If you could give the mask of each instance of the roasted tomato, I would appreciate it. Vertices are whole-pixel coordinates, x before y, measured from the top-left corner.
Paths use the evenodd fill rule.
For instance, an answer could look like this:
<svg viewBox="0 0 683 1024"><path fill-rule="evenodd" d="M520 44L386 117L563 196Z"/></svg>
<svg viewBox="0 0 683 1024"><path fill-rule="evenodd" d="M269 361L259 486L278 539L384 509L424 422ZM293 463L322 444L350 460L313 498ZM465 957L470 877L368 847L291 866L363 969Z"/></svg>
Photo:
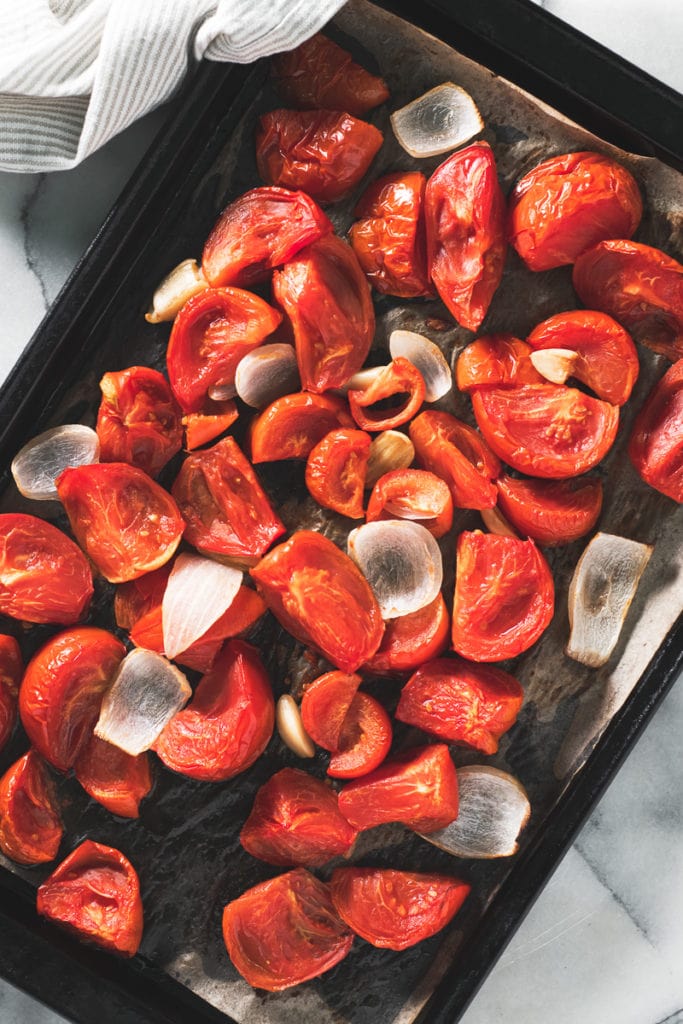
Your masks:
<svg viewBox="0 0 683 1024"><path fill-rule="evenodd" d="M55 788L45 766L35 750L31 750L10 767L0 781L0 850L13 861L23 864L37 864L49 861L56 857L63 833L63 828L59 812Z"/></svg>
<svg viewBox="0 0 683 1024"><path fill-rule="evenodd" d="M293 50L277 55L273 62L278 91L285 101L293 106L304 109L314 109L318 108L347 111L359 116L389 99L389 92L384 81L357 64L348 52L322 34L316 34Z"/></svg>
<svg viewBox="0 0 683 1024"><path fill-rule="evenodd" d="M363 496L371 439L364 431L345 428L330 431L312 450L307 461L305 478L308 491L321 506L331 509L350 518L363 518Z"/></svg>
<svg viewBox="0 0 683 1024"><path fill-rule="evenodd" d="M555 546L570 543L588 533L595 526L602 507L602 484L598 478L582 478L559 481L515 478L503 473L496 481L498 492L498 507L505 517L518 532L544 546Z"/></svg>
<svg viewBox="0 0 683 1024"><path fill-rule="evenodd" d="M642 478L651 486L679 503L683 501L683 358L674 364L652 390L635 421L629 442L628 451L634 466Z"/></svg>
<svg viewBox="0 0 683 1024"><path fill-rule="evenodd" d="M329 892L329 887L303 868L298 868L252 887L225 907L222 924L224 941L233 965L252 987L275 991L281 991L319 976L339 963L349 953L354 937L336 913Z"/></svg>
<svg viewBox="0 0 683 1024"><path fill-rule="evenodd" d="M358 691L353 698L343 722L338 751L332 754L328 768L328 775L337 778L355 778L369 774L382 764L389 752L392 741L392 730L390 717L381 704L369 694Z"/></svg>
<svg viewBox="0 0 683 1024"><path fill-rule="evenodd" d="M362 778L348 783L342 790L339 797L339 808L354 828L363 830L389 822L399 822L415 830L427 833L443 828L455 819L458 813L458 791L456 770L446 744L434 744L429 746L409 749Z"/></svg>
<svg viewBox="0 0 683 1024"><path fill-rule="evenodd" d="M227 436L210 448L188 455L173 485L172 492L186 524L185 539L200 550L243 560L253 564L286 529L274 511L249 462L233 439Z"/></svg>
<svg viewBox="0 0 683 1024"><path fill-rule="evenodd" d="M123 371L105 373L100 382L102 400L99 408L96 428L100 443L100 462L126 462L136 466L152 476L156 476L182 445L181 411L174 398L168 383L160 372L143 366L134 366Z"/></svg>
<svg viewBox="0 0 683 1024"><path fill-rule="evenodd" d="M331 431L339 427L356 428L349 411L347 403L339 397L330 395L312 395L305 392L300 392L277 399L257 416L252 423L250 433L251 459L255 463L292 459L307 460L315 446Z"/></svg>
<svg viewBox="0 0 683 1024"><path fill-rule="evenodd" d="M469 885L451 876L377 868L351 867L334 869L330 885L333 903L342 920L358 935L376 947L402 951L435 934L449 923L461 906L470 890Z"/></svg>
<svg viewBox="0 0 683 1024"><path fill-rule="evenodd" d="M228 429L238 418L239 413L235 401L230 399L225 401L217 402L210 401L204 407L205 409L214 410L200 413L189 413L183 417L182 423L185 428L185 446L188 451L192 451L214 440Z"/></svg>
<svg viewBox="0 0 683 1024"><path fill-rule="evenodd" d="M638 243L624 240L602 242L587 251L576 261L573 272L573 285L581 301L589 308L600 310L612 316L639 341L675 361L683 355L683 265L658 249Z"/></svg>
<svg viewBox="0 0 683 1024"><path fill-rule="evenodd" d="M240 840L245 850L253 856L274 865L315 867L322 865L334 857L347 854L355 841L357 834L339 811L337 793L322 781L298 769L284 768L271 777L257 792L251 812L240 834Z"/></svg>
<svg viewBox="0 0 683 1024"><path fill-rule="evenodd" d="M86 839L63 861L37 890L37 912L79 938L110 951L129 957L137 952L142 937L143 925L143 911L137 873L126 857L118 850Z"/></svg>
<svg viewBox="0 0 683 1024"><path fill-rule="evenodd" d="M508 229L511 243L531 270L541 271L572 263L588 248L604 239L630 237L638 227L642 214L642 200L637 183L627 169L607 156L592 152L576 152L549 158L535 167L518 181L510 195Z"/></svg>
<svg viewBox="0 0 683 1024"><path fill-rule="evenodd" d="M23 672L23 664L19 646L15 638L4 634L0 634L0 752L11 736L16 719L19 686Z"/></svg>
<svg viewBox="0 0 683 1024"><path fill-rule="evenodd" d="M486 441L498 456L519 472L545 478L561 479L587 472L602 460L613 444L619 423L619 408L564 385L543 384L522 386L513 389L495 388L477 389L472 396L473 407L478 426Z"/></svg>
<svg viewBox="0 0 683 1024"><path fill-rule="evenodd" d="M465 745L488 755L496 753L500 737L512 727L516 720L523 701L523 689L513 676L493 666L469 663L459 658L441 658L427 662L414 673L403 688L395 715L397 719L447 741Z"/></svg>
<svg viewBox="0 0 683 1024"><path fill-rule="evenodd" d="M303 111L280 109L269 112L260 118L256 136L256 158L260 176L267 184L302 190L320 202L335 202L355 188L367 172L383 141L383 135L377 128L346 113L325 110Z"/></svg>
<svg viewBox="0 0 683 1024"><path fill-rule="evenodd" d="M116 583L136 578L165 564L173 555L180 541L185 524L172 497L140 469L125 463L104 463L66 469L57 479L57 489L78 542L107 580Z"/></svg>
<svg viewBox="0 0 683 1024"><path fill-rule="evenodd" d="M137 756L133 756L92 734L77 757L74 767L76 778L87 793L113 814L128 818L138 818L140 801L149 794L152 786L152 779L148 754L145 752Z"/></svg>
<svg viewBox="0 0 683 1024"><path fill-rule="evenodd" d="M570 375L584 383L602 399L616 405L623 405L629 398L639 372L639 363L636 348L630 336L615 320L603 313L590 310L578 310L555 314L537 326L528 337L528 342L533 350L561 349L570 350L576 353L576 360L572 363Z"/></svg>
<svg viewBox="0 0 683 1024"><path fill-rule="evenodd" d="M320 676L305 686L301 702L301 713L304 729L313 741L327 751L334 752L339 750L344 721L361 682L360 676L339 671L331 671Z"/></svg>
<svg viewBox="0 0 683 1024"><path fill-rule="evenodd" d="M154 750L169 768L184 775L204 781L224 781L244 771L262 754L270 739L274 725L274 702L270 681L256 649L240 640L229 640L209 673L202 678L189 705L173 717L155 743Z"/></svg>
<svg viewBox="0 0 683 1024"><path fill-rule="evenodd" d="M446 649L450 634L450 618L443 598L440 593L431 603L416 612L390 620L385 625L385 632L381 644L376 653L362 668L369 672L383 674L398 672L412 671L429 659L436 657Z"/></svg>
<svg viewBox="0 0 683 1024"><path fill-rule="evenodd" d="M427 410L421 414L410 424L409 433L419 461L424 468L446 482L450 490L455 507L481 509L494 507L496 500L496 490L492 480L500 471L500 463L481 436L471 427L447 413L435 410Z"/></svg>
<svg viewBox="0 0 683 1024"><path fill-rule="evenodd" d="M121 584L115 588L114 610L116 625L129 632L141 618L155 607L160 607L172 567L171 563L167 563L159 569L131 581Z"/></svg>
<svg viewBox="0 0 683 1024"><path fill-rule="evenodd" d="M235 285L245 287L267 279L271 270L289 261L303 248L332 232L332 225L315 201L303 192L274 187L262 187L250 190L230 204L222 213L207 239L202 256L202 269L212 287Z"/></svg>
<svg viewBox="0 0 683 1024"><path fill-rule="evenodd" d="M199 413L205 410L210 389L234 384L236 367L245 355L261 344L279 325L283 316L257 296L238 288L225 287L207 289L189 299L175 317L167 350L167 368L173 392L185 413Z"/></svg>
<svg viewBox="0 0 683 1024"><path fill-rule="evenodd" d="M99 715L101 700L125 654L124 645L109 632L95 627L79 627L61 633L49 640L29 662L20 687L19 710L22 723L31 742L46 759L62 772L71 768L88 741Z"/></svg>
<svg viewBox="0 0 683 1024"><path fill-rule="evenodd" d="M371 431L380 431L393 429L407 422L415 416L425 398L425 383L421 373L413 364L403 357L397 357L380 371L367 387L359 390L349 390L348 397L351 412L357 424L363 429ZM398 402L387 408L386 403L393 398L398 398Z"/></svg>
<svg viewBox="0 0 683 1024"><path fill-rule="evenodd" d="M505 233L505 202L498 182L494 155L486 142L478 142L456 152L437 168L428 181L425 193L425 211L428 271L440 297L459 324L470 330L476 330L483 321L502 276L506 250Z"/></svg>
<svg viewBox="0 0 683 1024"><path fill-rule="evenodd" d="M400 469L389 472L379 479L372 490L367 509L367 522L392 518L406 518L420 523L436 538L442 537L450 530L453 520L453 501L446 482L430 471L411 469Z"/></svg>
<svg viewBox="0 0 683 1024"><path fill-rule="evenodd" d="M459 355L456 366L456 384L459 390L467 392L479 387L500 386L543 383L544 379L534 367L530 360L532 349L530 345L510 334L495 334L480 337L466 346Z"/></svg>
<svg viewBox="0 0 683 1024"><path fill-rule="evenodd" d="M273 296L285 312L293 329L302 389L318 393L342 386L364 363L374 336L375 316L368 283L351 247L336 235L330 235L301 251L273 276Z"/></svg>
<svg viewBox="0 0 683 1024"><path fill-rule="evenodd" d="M367 581L352 560L323 535L310 531L298 531L292 537L265 556L251 572L268 606L281 624L299 641L313 647L344 672L353 672L375 653L380 644L384 628L378 603Z"/></svg>
<svg viewBox="0 0 683 1024"><path fill-rule="evenodd" d="M356 206L355 213L359 220L352 225L349 234L351 244L361 266L372 286L380 293L407 298L430 295L432 290L427 269L424 212L425 175L418 171L388 174L370 185Z"/></svg>
<svg viewBox="0 0 683 1024"><path fill-rule="evenodd" d="M455 590L452 625L452 644L457 653L475 662L495 662L514 657L531 647L550 623L554 609L554 583L547 562L534 543L505 536L464 531L458 539Z"/></svg>
<svg viewBox="0 0 683 1024"><path fill-rule="evenodd" d="M93 594L92 575L88 561L72 540L54 526L34 516L21 513L0 514L0 613L16 619L37 623L73 624L84 616Z"/></svg>

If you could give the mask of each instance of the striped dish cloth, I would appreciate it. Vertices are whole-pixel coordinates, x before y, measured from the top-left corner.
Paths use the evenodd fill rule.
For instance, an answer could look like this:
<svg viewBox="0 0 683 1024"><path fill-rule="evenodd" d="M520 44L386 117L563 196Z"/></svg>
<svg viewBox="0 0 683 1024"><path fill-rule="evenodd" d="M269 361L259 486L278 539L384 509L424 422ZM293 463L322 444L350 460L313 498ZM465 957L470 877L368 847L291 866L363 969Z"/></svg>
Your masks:
<svg viewBox="0 0 683 1024"><path fill-rule="evenodd" d="M343 4L344 0L0 0L0 169L18 172L70 169L142 115L169 98L181 82L191 61L203 59L247 63L266 55L293 48L320 29Z"/></svg>

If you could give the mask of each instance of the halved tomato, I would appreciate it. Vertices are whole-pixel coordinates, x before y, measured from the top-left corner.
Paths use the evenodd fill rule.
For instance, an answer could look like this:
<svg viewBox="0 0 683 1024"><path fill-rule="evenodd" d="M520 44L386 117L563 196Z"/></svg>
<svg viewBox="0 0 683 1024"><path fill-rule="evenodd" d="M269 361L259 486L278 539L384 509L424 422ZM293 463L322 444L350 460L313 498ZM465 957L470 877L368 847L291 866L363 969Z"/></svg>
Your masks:
<svg viewBox="0 0 683 1024"><path fill-rule="evenodd" d="M0 850L13 861L23 864L37 864L49 861L56 857L63 834L63 827L59 811L55 787L44 764L35 750L31 750L11 766L0 781Z"/></svg>
<svg viewBox="0 0 683 1024"><path fill-rule="evenodd" d="M599 478L579 478L559 481L515 478L503 473L496 481L498 492L498 507L508 521L521 535L529 538L544 546L555 546L570 543L588 533L595 525L599 517L602 505L602 484Z"/></svg>
<svg viewBox="0 0 683 1024"><path fill-rule="evenodd" d="M400 469L389 472L379 479L372 490L368 504L366 517L368 522L393 518L404 518L418 522L438 539L449 531L453 522L453 502L447 483L430 471L411 469Z"/></svg>
<svg viewBox="0 0 683 1024"><path fill-rule="evenodd" d="M23 671L23 662L19 646L15 638L4 634L0 634L0 752L11 736L16 719L19 687Z"/></svg>
<svg viewBox="0 0 683 1024"><path fill-rule="evenodd" d="M330 395L316 395L300 392L277 399L253 420L250 431L251 456L253 463L291 459L307 460L316 445L331 431L340 427L355 429L355 424L349 412L347 403L341 397Z"/></svg>
<svg viewBox="0 0 683 1024"><path fill-rule="evenodd" d="M683 502L683 358L674 363L652 390L635 421L629 441L628 452L634 467L646 483L678 502Z"/></svg>
<svg viewBox="0 0 683 1024"><path fill-rule="evenodd" d="M348 391L349 406L356 422L363 430L378 431L394 429L412 419L416 414L425 399L425 383L421 373L413 364L403 357L398 357L382 369L366 388ZM399 400L387 407L388 400L393 398Z"/></svg>
<svg viewBox="0 0 683 1024"><path fill-rule="evenodd" d="M362 518L365 477L369 457L371 438L365 431L339 427L325 435L311 451L306 466L305 481L310 494L320 504L350 518Z"/></svg>
<svg viewBox="0 0 683 1024"><path fill-rule="evenodd" d="M409 426L409 435L414 445L417 457L422 466L446 482L450 490L455 507L481 509L494 507L496 499L496 491L492 481L500 471L500 463L481 436L471 427L447 413L435 410L427 410L419 415Z"/></svg>
<svg viewBox="0 0 683 1024"><path fill-rule="evenodd" d="M412 671L429 659L436 657L444 651L448 645L450 633L450 617L443 597L440 593L431 603L416 612L387 621L382 642L375 655L362 666L364 671L381 674Z"/></svg>
<svg viewBox="0 0 683 1024"><path fill-rule="evenodd" d="M456 364L456 384L460 391L471 391L479 387L501 386L544 383L544 379L531 363L530 357L532 350L530 345L510 334L500 333L480 337L469 344L461 351Z"/></svg>
<svg viewBox="0 0 683 1024"><path fill-rule="evenodd" d="M343 722L339 742L339 750L331 755L327 772L331 777L346 779L365 776L379 767L388 755L392 741L392 730L390 717L381 704L369 694L359 691L353 698Z"/></svg>
<svg viewBox="0 0 683 1024"><path fill-rule="evenodd" d="M533 645L550 623L554 609L554 587L552 575L546 560L533 542L499 535L463 531L458 539L455 590L452 625L452 644L457 653L475 662L497 662L516 656Z"/></svg>
<svg viewBox="0 0 683 1024"><path fill-rule="evenodd" d="M148 795L152 787L152 780L149 757L146 752L133 756L97 737L93 733L82 748L74 764L75 776L87 794L112 813L125 818L139 818L139 805L141 800Z"/></svg>
<svg viewBox="0 0 683 1024"><path fill-rule="evenodd" d="M136 466L152 476L156 476L182 445L181 411L165 378L156 370L143 366L135 366L116 372L105 373L100 382L102 398L98 412L96 429L100 442L100 462L126 462Z"/></svg>
<svg viewBox="0 0 683 1024"><path fill-rule="evenodd" d="M278 91L285 101L298 108L344 110L358 116L386 101L390 95L384 80L372 74L354 61L350 53L324 35L317 33L293 50L278 54L273 61Z"/></svg>
<svg viewBox="0 0 683 1024"><path fill-rule="evenodd" d="M301 702L301 713L304 729L313 741L327 751L334 752L339 750L344 721L361 682L360 676L339 671L332 671L323 674L305 686Z"/></svg>

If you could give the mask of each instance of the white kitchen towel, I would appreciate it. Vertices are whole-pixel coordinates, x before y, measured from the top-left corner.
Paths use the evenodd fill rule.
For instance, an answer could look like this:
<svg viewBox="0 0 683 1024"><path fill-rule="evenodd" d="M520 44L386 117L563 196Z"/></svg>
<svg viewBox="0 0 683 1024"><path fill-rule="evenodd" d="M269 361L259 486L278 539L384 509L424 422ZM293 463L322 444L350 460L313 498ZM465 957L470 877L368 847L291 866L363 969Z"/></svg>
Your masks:
<svg viewBox="0 0 683 1024"><path fill-rule="evenodd" d="M181 82L191 61L204 59L245 63L294 47L319 30L343 5L344 0L0 0L0 170L36 172L71 168L143 114L168 99Z"/></svg>

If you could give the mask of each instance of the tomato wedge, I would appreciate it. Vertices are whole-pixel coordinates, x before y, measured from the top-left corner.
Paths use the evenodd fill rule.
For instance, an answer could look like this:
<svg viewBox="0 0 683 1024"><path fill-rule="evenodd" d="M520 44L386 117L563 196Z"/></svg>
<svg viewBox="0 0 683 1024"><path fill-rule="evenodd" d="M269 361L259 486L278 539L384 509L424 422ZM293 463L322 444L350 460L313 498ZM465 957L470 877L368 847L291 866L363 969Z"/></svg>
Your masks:
<svg viewBox="0 0 683 1024"><path fill-rule="evenodd" d="M450 490L455 507L481 509L494 507L496 499L496 491L492 480L500 471L500 463L481 436L471 427L447 413L428 409L410 423L409 433L419 461L426 469L445 481Z"/></svg>
<svg viewBox="0 0 683 1024"><path fill-rule="evenodd" d="M635 469L646 483L679 503L683 501L683 358L672 365L660 381L655 385L635 420L629 441L628 452Z"/></svg>
<svg viewBox="0 0 683 1024"><path fill-rule="evenodd" d="M357 424L364 430L379 431L394 429L412 419L416 414L425 399L425 384L421 372L404 357L396 357L391 363L384 367L366 388L348 391L348 398L351 412ZM398 397L398 402L387 409L386 403L389 399Z"/></svg>
<svg viewBox="0 0 683 1024"><path fill-rule="evenodd" d="M63 834L63 829L54 785L44 764L35 750L31 750L10 767L0 781L0 850L13 861L23 864L38 864L52 860L56 857Z"/></svg>
<svg viewBox="0 0 683 1024"><path fill-rule="evenodd" d="M344 110L358 116L386 101L390 95L384 80L372 74L354 61L350 53L319 32L293 50L278 54L273 61L278 91L285 101L298 108Z"/></svg>
<svg viewBox="0 0 683 1024"><path fill-rule="evenodd" d="M118 850L86 839L53 872L37 890L37 912L79 938L112 952L131 958L137 952L142 937L143 925L143 913L138 876L128 859Z"/></svg>
<svg viewBox="0 0 683 1024"><path fill-rule="evenodd" d="M250 571L268 606L281 624L299 641L311 646L344 672L352 673L372 656L379 646L384 628L378 603L367 581L352 560L323 535L310 531L299 531L268 554Z"/></svg>
<svg viewBox="0 0 683 1024"><path fill-rule="evenodd" d="M0 634L0 752L8 741L13 731L17 713L17 703L19 688L23 672L23 663L19 646L15 638L4 634Z"/></svg>
<svg viewBox="0 0 683 1024"><path fill-rule="evenodd" d="M383 141L383 135L377 128L346 113L324 110L302 111L278 109L261 116L256 134L256 157L258 170L262 179L269 184L295 189L301 189L318 202L336 202L357 186L368 170Z"/></svg>
<svg viewBox="0 0 683 1024"><path fill-rule="evenodd" d="M246 287L268 278L271 270L293 258L299 250L321 238L332 231L332 224L313 200L303 192L274 187L263 187L250 190L226 207L206 240L202 257L202 271L213 288L230 285Z"/></svg>
<svg viewBox="0 0 683 1024"><path fill-rule="evenodd" d="M511 675L495 667L467 662L459 658L440 658L425 663L411 677L403 688L395 715L397 719L447 741L465 745L488 755L496 753L500 737L514 725L523 701L523 691L518 681Z"/></svg>
<svg viewBox="0 0 683 1024"><path fill-rule="evenodd" d="M152 476L156 476L182 445L181 411L166 380L161 373L148 367L134 366L121 371L105 373L100 382L102 397L98 412L96 429L100 442L100 462L126 462L139 468Z"/></svg>
<svg viewBox="0 0 683 1024"><path fill-rule="evenodd" d="M73 624L84 616L93 594L92 575L88 561L73 541L54 526L34 516L21 513L0 514L0 613L17 619L35 623Z"/></svg>
<svg viewBox="0 0 683 1024"><path fill-rule="evenodd" d="M133 756L97 737L93 733L82 748L74 764L76 778L88 795L112 813L124 818L139 818L139 802L150 793L152 780L149 758L146 752Z"/></svg>
<svg viewBox="0 0 683 1024"><path fill-rule="evenodd" d="M446 875L421 873L379 868L350 867L334 869L330 885L333 903L342 920L358 935L376 947L402 951L435 934L448 924L460 908L470 890L470 886L456 878Z"/></svg>
<svg viewBox="0 0 683 1024"><path fill-rule="evenodd" d="M358 836L338 809L338 795L329 785L299 769L284 768L271 777L257 792L251 812L240 834L240 841L245 850L253 856L274 865L318 867L334 857L347 854Z"/></svg>
<svg viewBox="0 0 683 1024"><path fill-rule="evenodd" d="M367 775L382 764L389 752L393 737L390 717L379 701L364 692L357 692L353 698L343 722L339 742L339 749L330 759L327 774L335 778L349 779Z"/></svg>
<svg viewBox="0 0 683 1024"><path fill-rule="evenodd" d="M292 459L307 460L316 445L331 431L339 427L356 428L344 399L330 395L315 395L302 392L285 396L274 401L253 420L250 433L251 456L254 463Z"/></svg>
<svg viewBox="0 0 683 1024"><path fill-rule="evenodd" d="M597 478L581 478L558 481L514 478L502 473L495 483L498 489L498 507L505 517L518 532L544 546L554 546L571 543L591 531L599 518L602 505L602 482Z"/></svg>
<svg viewBox="0 0 683 1024"><path fill-rule="evenodd" d="M530 359L532 349L530 345L510 334L500 333L480 337L466 346L459 355L456 366L456 383L459 390L468 392L480 387L501 386L544 383L544 379L535 368Z"/></svg>
<svg viewBox="0 0 683 1024"><path fill-rule="evenodd" d="M478 142L455 152L435 170L427 183L425 194L425 209L427 256L429 273L440 297L458 323L470 330L477 330L485 317L494 294L502 277L506 251L505 230L505 202L498 181L494 156L487 142Z"/></svg>
<svg viewBox="0 0 683 1024"><path fill-rule="evenodd" d="M273 296L292 325L302 388L317 393L340 387L363 366L374 336L375 316L368 283L351 247L336 235L328 235L300 252L273 275Z"/></svg>
<svg viewBox="0 0 683 1024"><path fill-rule="evenodd" d="M251 465L232 437L226 437L210 448L188 455L172 487L172 492L185 523L185 539L200 550L242 560L253 564L286 529L276 514Z"/></svg>
<svg viewBox="0 0 683 1024"><path fill-rule="evenodd" d="M370 774L346 784L339 795L339 808L355 829L364 830L384 823L399 822L415 830L427 833L445 827L458 816L458 787L455 767L445 744L435 744L426 747L412 748L384 763Z"/></svg>
<svg viewBox="0 0 683 1024"><path fill-rule="evenodd" d="M367 672L383 674L412 671L431 658L437 657L447 648L450 635L450 617L443 598L440 593L431 603L416 612L387 621L382 642L374 656L366 662L363 668Z"/></svg>
<svg viewBox="0 0 683 1024"><path fill-rule="evenodd" d="M71 527L79 543L105 578L113 583L124 582L160 567L172 557L180 541L185 524L172 497L140 469L124 463L104 463L67 469L57 478L57 489L70 521Z"/></svg>
<svg viewBox="0 0 683 1024"><path fill-rule="evenodd" d="M19 710L22 724L31 742L43 757L63 773L71 768L89 739L99 715L101 700L125 654L124 645L110 633L97 627L79 627L61 633L49 640L29 662L20 687Z"/></svg>
<svg viewBox="0 0 683 1024"><path fill-rule="evenodd" d="M586 151L551 157L533 168L517 182L510 196L508 230L511 243L531 270L541 271L573 263L579 255L596 243L607 238L628 238L636 231L642 215L642 199L636 181L626 168L605 155Z"/></svg>
<svg viewBox="0 0 683 1024"><path fill-rule="evenodd" d="M562 479L588 471L602 460L614 443L619 423L619 408L565 385L543 384L522 386L513 389L493 388L479 389L472 394L473 407L478 426L486 441L498 456L518 471L545 478Z"/></svg>
<svg viewBox="0 0 683 1024"><path fill-rule="evenodd" d="M331 509L350 518L363 518L363 502L365 479L370 450L371 438L365 431L340 428L327 433L311 451L307 462L305 480L309 493L322 506Z"/></svg>
<svg viewBox="0 0 683 1024"><path fill-rule="evenodd" d="M545 559L534 543L504 536L463 531L458 539L455 590L452 625L452 642L454 650L463 657L478 662L494 662L517 656L533 645L550 623L554 609L554 587L552 575Z"/></svg>
<svg viewBox="0 0 683 1024"><path fill-rule="evenodd" d="M424 217L425 176L418 171L389 174L371 183L357 204L354 214L360 219L353 224L349 233L350 241L359 262L370 283L378 292L399 297L411 298L433 294L426 263L426 243Z"/></svg>
<svg viewBox="0 0 683 1024"><path fill-rule="evenodd" d="M451 528L453 520L453 503L447 483L433 473L425 470L399 469L387 473L378 480L371 493L367 510L367 521L371 522L395 517L409 519L420 523L437 539L445 535Z"/></svg>
<svg viewBox="0 0 683 1024"><path fill-rule="evenodd" d="M238 418L239 413L235 401L231 399L226 401L205 403L204 409L213 410L199 413L188 413L182 420L185 431L185 446L188 451L192 451L214 440L228 429Z"/></svg>
<svg viewBox="0 0 683 1024"><path fill-rule="evenodd" d="M342 731L348 711L361 683L361 677L355 674L349 674L339 671L332 671L321 675L305 686L301 702L302 723L306 732L317 745L330 752L337 752L340 748Z"/></svg>
<svg viewBox="0 0 683 1024"><path fill-rule="evenodd" d="M265 750L274 729L274 700L269 679L256 648L239 640L229 640L209 673L203 676L188 706L174 715L152 747L167 767L191 778L214 782L226 780L246 770Z"/></svg>
<svg viewBox="0 0 683 1024"><path fill-rule="evenodd" d="M331 969L347 955L353 943L353 934L340 919L333 906L328 887L303 868L299 868L256 885L228 904L224 910L222 924L224 942L233 965L251 986L269 991L280 991L309 980Z"/></svg>

